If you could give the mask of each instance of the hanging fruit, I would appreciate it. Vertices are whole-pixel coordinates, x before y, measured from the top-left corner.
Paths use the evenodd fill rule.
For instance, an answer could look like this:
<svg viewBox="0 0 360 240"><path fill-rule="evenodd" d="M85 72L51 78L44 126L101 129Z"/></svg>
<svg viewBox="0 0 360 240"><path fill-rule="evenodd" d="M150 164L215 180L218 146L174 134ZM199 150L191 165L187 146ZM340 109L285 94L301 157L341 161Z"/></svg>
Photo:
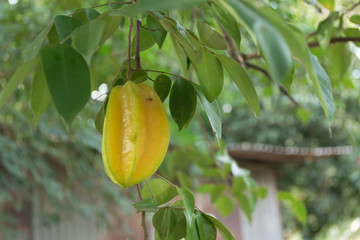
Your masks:
<svg viewBox="0 0 360 240"><path fill-rule="evenodd" d="M132 81L128 81L122 86L117 86L113 88L110 94L104 122L102 153L104 166L107 174L114 183L118 184L124 188L127 188L148 178L155 173L162 162L167 151L170 136L169 131L169 125L167 115L163 105L159 97L151 87L145 84L136 84Z"/></svg>

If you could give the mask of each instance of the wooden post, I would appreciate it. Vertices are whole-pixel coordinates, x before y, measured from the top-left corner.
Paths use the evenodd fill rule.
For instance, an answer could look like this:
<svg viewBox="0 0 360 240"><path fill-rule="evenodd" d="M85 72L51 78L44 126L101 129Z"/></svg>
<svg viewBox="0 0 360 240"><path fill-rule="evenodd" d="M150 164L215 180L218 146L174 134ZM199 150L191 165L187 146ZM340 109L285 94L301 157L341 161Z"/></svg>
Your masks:
<svg viewBox="0 0 360 240"><path fill-rule="evenodd" d="M282 223L278 200L277 199L277 188L276 179L275 175L274 170L270 165L262 164L253 164L248 166L243 166L251 170L251 175L258 184L267 188L267 195L265 199L258 201L254 212L252 216L252 221L251 224L245 215L240 208L240 224L241 240L283 240L282 227Z"/></svg>

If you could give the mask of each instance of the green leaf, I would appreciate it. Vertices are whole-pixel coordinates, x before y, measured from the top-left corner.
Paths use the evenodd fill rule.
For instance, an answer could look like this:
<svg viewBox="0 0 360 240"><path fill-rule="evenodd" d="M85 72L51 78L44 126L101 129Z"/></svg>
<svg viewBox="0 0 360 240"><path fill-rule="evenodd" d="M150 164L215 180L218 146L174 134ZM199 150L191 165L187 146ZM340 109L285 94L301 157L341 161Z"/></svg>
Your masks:
<svg viewBox="0 0 360 240"><path fill-rule="evenodd" d="M177 195L177 191L175 187L169 183L162 179L158 178L151 179L148 183L149 189L146 184L142 189L142 196L145 198L154 196L154 197L157 201L158 205L161 205L168 202L172 199ZM151 191L151 193L150 194L149 187Z"/></svg>
<svg viewBox="0 0 360 240"><path fill-rule="evenodd" d="M321 22L320 23L317 30L317 37L320 47L324 50L328 47L331 37L333 26L334 21L336 20L339 14L337 13L339 12L332 12L327 18Z"/></svg>
<svg viewBox="0 0 360 240"><path fill-rule="evenodd" d="M344 34L348 37L360 37L360 30L357 28L348 28L344 30ZM360 42L354 42L354 44L358 47L360 47Z"/></svg>
<svg viewBox="0 0 360 240"><path fill-rule="evenodd" d="M244 212L250 222L252 218L252 213L254 209L256 202L256 197L255 199L250 196L248 197L244 192L244 190L248 190L248 187L243 177L237 177L239 178L235 178L233 182L232 193L236 199L241 208Z"/></svg>
<svg viewBox="0 0 360 240"><path fill-rule="evenodd" d="M35 74L32 87L31 102L31 108L34 114L34 121L36 125L41 115L45 110L49 104L51 99L50 96L47 85L44 73L42 66L42 64L39 64L35 73Z"/></svg>
<svg viewBox="0 0 360 240"><path fill-rule="evenodd" d="M319 85L318 89L319 87L321 94L321 98L325 105L327 110L327 117L330 122L335 110L335 107L333 101L332 89L331 82L327 74L320 64L317 59L314 55L310 54L311 58L317 77L318 80L317 84Z"/></svg>
<svg viewBox="0 0 360 240"><path fill-rule="evenodd" d="M161 48L166 37L167 33L160 23L154 19L155 18L150 15L149 14L146 20L146 27L154 31L149 31L150 34L159 47L160 48Z"/></svg>
<svg viewBox="0 0 360 240"><path fill-rule="evenodd" d="M335 0L319 0L320 3L325 7L331 11L333 11L335 6Z"/></svg>
<svg viewBox="0 0 360 240"><path fill-rule="evenodd" d="M153 225L158 233L160 238L160 239L165 240L169 239L170 234L173 232L176 226L177 220L177 216L174 210L172 209L166 208L162 208L154 214L153 219Z"/></svg>
<svg viewBox="0 0 360 240"><path fill-rule="evenodd" d="M176 173L177 178L179 181L181 186L184 187L191 189L192 187L192 182L188 174L186 173L181 171L177 171L177 175Z"/></svg>
<svg viewBox="0 0 360 240"><path fill-rule="evenodd" d="M5 102L11 95L16 89L19 84L23 81L28 74L34 67L38 62L38 59L33 59L28 61L17 67L16 71L13 74L0 94L0 108L2 107Z"/></svg>
<svg viewBox="0 0 360 240"><path fill-rule="evenodd" d="M256 37L259 47L264 58L266 62L269 66L270 73L275 82L278 83L282 82L289 75L293 65L293 62L291 53L287 43L277 28L268 21L268 19L258 12L258 10L245 2L231 0L230 2L234 9L238 14L238 16L249 29L253 32Z"/></svg>
<svg viewBox="0 0 360 240"><path fill-rule="evenodd" d="M100 13L94 9L90 8L87 8L85 9L86 15L89 21L91 21L99 17L100 15Z"/></svg>
<svg viewBox="0 0 360 240"><path fill-rule="evenodd" d="M156 201L151 197L146 197L148 198L142 198L144 199L140 200L134 204L134 207L140 211L151 212L156 212L158 210Z"/></svg>
<svg viewBox="0 0 360 240"><path fill-rule="evenodd" d="M329 76L331 76L332 80L336 82L340 82L346 73L352 61L352 54L347 43L335 43L328 47L327 55L329 60L329 64L328 68Z"/></svg>
<svg viewBox="0 0 360 240"><path fill-rule="evenodd" d="M170 235L168 239L169 240L179 240L185 237L186 236L186 232L185 230L187 226L187 224L185 216L182 209L176 209L176 208L172 210L176 213L176 225L174 229Z"/></svg>
<svg viewBox="0 0 360 240"><path fill-rule="evenodd" d="M170 35L170 39L173 47L176 59L179 65L179 67L181 71L184 76L187 76L188 70L186 57L184 52L182 48L175 38L174 36Z"/></svg>
<svg viewBox="0 0 360 240"><path fill-rule="evenodd" d="M140 51L144 51L152 47L155 43L155 41L149 31L145 29L141 28L140 31ZM135 35L132 41L132 53L131 51L132 56L134 56L135 50Z"/></svg>
<svg viewBox="0 0 360 240"><path fill-rule="evenodd" d="M282 191L279 191L278 194L278 199L283 202L284 202L285 206L289 206L292 212L298 221L304 226L306 225L307 213L305 205L302 201L297 200L291 193Z"/></svg>
<svg viewBox="0 0 360 240"><path fill-rule="evenodd" d="M223 84L223 67L221 63L214 54L210 53L207 49L203 48L202 51L199 51L197 61L198 64L195 67L196 73L201 87L205 96L209 102L212 102L218 97L222 90Z"/></svg>
<svg viewBox="0 0 360 240"><path fill-rule="evenodd" d="M211 103L207 100L203 93L201 89L197 84L193 83L193 85L195 89L209 120L210 124L215 135L218 141L219 144L222 136L222 131L221 114L220 109L216 100L215 100Z"/></svg>
<svg viewBox="0 0 360 240"><path fill-rule="evenodd" d="M235 240L235 239L231 233L216 217L212 215L208 214L205 213L204 215L212 222L219 231L224 239L225 240Z"/></svg>
<svg viewBox="0 0 360 240"><path fill-rule="evenodd" d="M53 23L52 26L50 30L47 35L47 36L49 43L49 44L53 44L61 42L60 41L60 39L56 29L56 27Z"/></svg>
<svg viewBox="0 0 360 240"><path fill-rule="evenodd" d="M94 122L96 130L102 135L103 131L103 128L105 116L105 104L103 104L103 105L100 109L95 118L95 121Z"/></svg>
<svg viewBox="0 0 360 240"><path fill-rule="evenodd" d="M310 110L303 108L297 108L296 113L298 118L302 123L303 125L307 125L309 122L311 118L311 114L312 115Z"/></svg>
<svg viewBox="0 0 360 240"><path fill-rule="evenodd" d="M140 83L146 81L147 79L147 75L145 71L143 70L134 70L130 72L130 77L129 75L130 80L136 83Z"/></svg>
<svg viewBox="0 0 360 240"><path fill-rule="evenodd" d="M215 200L215 205L218 211L220 212L221 216L225 218L226 217L230 214L231 214L234 208L234 204L231 198L225 195L220 195L216 201Z"/></svg>
<svg viewBox="0 0 360 240"><path fill-rule="evenodd" d="M90 82L90 75L88 67L82 56L69 46L64 44L56 44L54 45L48 45L42 48L40 52L42 62L49 90L55 105L58 111L67 123L69 125L76 115L80 112L87 102L89 98L91 89Z"/></svg>
<svg viewBox="0 0 360 240"><path fill-rule="evenodd" d="M101 18L101 21L105 21L106 25L104 30L102 36L99 46L102 46L108 38L112 36L117 29L118 29L121 24L123 20L123 17L119 16L106 16Z"/></svg>
<svg viewBox="0 0 360 240"><path fill-rule="evenodd" d="M42 44L45 40L49 32L52 28L54 24L49 24L42 30L28 46L24 49L22 57L23 57L24 62L26 62L36 57L40 49Z"/></svg>
<svg viewBox="0 0 360 240"><path fill-rule="evenodd" d="M79 20L71 17L59 15L55 17L54 21L60 40L62 40L66 38L77 28L82 25L82 22ZM71 45L72 41L71 42L71 38L70 38L66 40L65 43Z"/></svg>
<svg viewBox="0 0 360 240"><path fill-rule="evenodd" d="M237 46L240 47L241 37L240 30L238 24L236 20L226 9L221 7L217 2L212 2L212 10L216 17L219 21L221 25L230 36Z"/></svg>
<svg viewBox="0 0 360 240"><path fill-rule="evenodd" d="M71 17L76 19L80 21L84 24L88 23L89 21L89 20L86 14L85 8L81 8L74 11L74 12L71 16Z"/></svg>
<svg viewBox="0 0 360 240"><path fill-rule="evenodd" d="M200 41L194 32L188 29L186 29L186 35L194 49L196 51L200 50L202 48L202 44L201 46Z"/></svg>
<svg viewBox="0 0 360 240"><path fill-rule="evenodd" d="M204 44L209 47L216 50L226 50L227 48L227 44L223 36L216 31L209 25L205 22L201 21L197 23L197 28L199 33L200 39L203 43Z"/></svg>
<svg viewBox="0 0 360 240"><path fill-rule="evenodd" d="M151 0L140 0L135 4L129 5L121 8L111 12L110 14L113 15L123 16L134 17L139 17L140 14L145 11L154 10L163 10L161 11L189 8L202 3L206 2L208 0L184 0L180 1L174 0L159 0L155 1Z"/></svg>
<svg viewBox="0 0 360 240"><path fill-rule="evenodd" d="M170 35L174 37L177 42L181 45L192 64L195 66L197 65L196 56L196 52L190 43L185 37L186 33L185 34L186 29L179 24L179 23L168 17L165 19L159 19L160 22L166 31L170 33Z"/></svg>
<svg viewBox="0 0 360 240"><path fill-rule="evenodd" d="M354 16L353 14L350 18L350 20L352 23L360 25L360 15L356 14Z"/></svg>
<svg viewBox="0 0 360 240"><path fill-rule="evenodd" d="M216 240L217 233L216 228L213 222L208 219L205 215L200 212L197 212L196 215L196 223L198 228L200 240Z"/></svg>
<svg viewBox="0 0 360 240"><path fill-rule="evenodd" d="M274 10L265 3L256 1L256 3L252 1L245 0L247 5L256 4L256 10L259 17L263 18L275 27L282 35L286 41L291 50L292 54L301 60L308 72L313 83L315 90L325 114L326 118L329 120L332 116L329 112L328 106L324 98L323 93L320 86L318 77L314 68L313 63L310 57L309 50L303 34L296 28L287 24ZM236 7L234 6L242 8L238 1L234 0L230 0L231 6ZM229 9L229 6L226 7Z"/></svg>
<svg viewBox="0 0 360 240"><path fill-rule="evenodd" d="M217 57L221 62L232 78L242 93L252 109L256 115L256 116L260 116L260 109L258 97L255 89L251 81L249 76L243 67L237 62L233 59L229 57L221 55L217 55Z"/></svg>
<svg viewBox="0 0 360 240"><path fill-rule="evenodd" d="M211 191L210 193L211 201L212 202L216 202L219 197L225 192L227 188L227 184L223 183L219 183L219 184L214 185L214 187Z"/></svg>
<svg viewBox="0 0 360 240"><path fill-rule="evenodd" d="M179 131L187 124L189 123L195 111L197 102L196 95L194 88L191 83L184 79L177 79L173 85L170 95L170 103L169 101L171 115L174 120L177 124L179 128Z"/></svg>
<svg viewBox="0 0 360 240"><path fill-rule="evenodd" d="M171 79L167 76L163 74L159 74L161 75L158 75L154 82L153 88L163 103L169 94L171 87Z"/></svg>
<svg viewBox="0 0 360 240"><path fill-rule="evenodd" d="M86 60L88 64L89 65L90 65L92 54L98 49L102 36L104 30L106 25L104 21L93 21L79 27L73 31L72 35L72 39L74 43L74 47Z"/></svg>
<svg viewBox="0 0 360 240"><path fill-rule="evenodd" d="M186 211L185 213L185 216L187 221L186 232L186 238L184 239L199 240L200 240L199 231L196 222L196 217L194 213L193 213L190 215L186 215Z"/></svg>
<svg viewBox="0 0 360 240"><path fill-rule="evenodd" d="M176 187L178 193L181 197L184 203L185 211L185 215L189 225L193 224L192 222L195 205L195 201L193 193L188 189L185 187L181 187L183 188Z"/></svg>

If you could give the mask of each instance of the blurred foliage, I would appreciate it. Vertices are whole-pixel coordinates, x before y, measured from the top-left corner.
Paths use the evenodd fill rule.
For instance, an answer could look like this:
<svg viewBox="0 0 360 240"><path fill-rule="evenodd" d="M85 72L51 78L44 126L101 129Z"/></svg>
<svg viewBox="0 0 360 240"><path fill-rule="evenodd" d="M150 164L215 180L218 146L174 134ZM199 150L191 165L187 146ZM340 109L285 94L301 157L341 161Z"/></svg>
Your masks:
<svg viewBox="0 0 360 240"><path fill-rule="evenodd" d="M308 215L307 227L303 228L288 212L284 211L285 232L302 231L305 239L312 239L323 234L327 229L359 215L360 170L358 160L360 138L359 109L359 74L354 74L359 69L360 63L354 52L358 50L353 43L342 44L343 49L335 49L335 45L325 50L318 48L311 49L326 69L336 76L333 80L333 93L337 109L332 122L331 136L323 113L304 69L298 66L290 90L294 98L301 106L297 107L283 95L279 95L267 78L258 71L249 70L261 102L261 118L254 117L245 99L239 92L235 84L225 80L225 90L219 97L220 106L223 110L223 137L227 143L248 142L287 146L310 147L352 145L356 151L353 155L298 164L286 164L279 166L279 189L288 191L306 204ZM1 110L0 123L0 203L14 202L14 208L18 211L25 207L19 199L32 202L32 193L39 192L48 204L44 211L45 221L57 220L60 212L76 210L86 215L96 212L101 223L113 203L119 205L124 209L129 209L132 193L121 191L105 176L101 160L101 137L94 128L94 118L101 104L93 100L75 120L69 134L51 105L40 119L37 128L32 122L33 117L29 102L31 85L29 77L18 89L13 96ZM232 166L231 162L213 164L213 158L232 160L217 146L211 135L202 132L204 127L207 133L213 132L205 114L199 106L194 120L180 134L175 123L171 121L171 149L158 172L182 186L210 193L213 202L225 216L232 210L223 207L224 201L230 209L232 199L225 193L230 190L224 183ZM21 59L22 50L50 19L57 14L66 14L71 9L101 4L106 1L56 1L42 0L36 1L22 0L21 4L11 5L6 1L0 2L0 88L1 90ZM92 60L92 88L96 90L101 83L111 83L119 65L126 57L126 31L117 31L114 37L108 40ZM329 14L325 9L320 13L316 7L299 0L266 1L286 20L308 34L316 31L318 24ZM160 51L156 46L142 53L143 69L168 69L174 73L180 73L180 68L168 57L173 57L173 49L168 38ZM177 17L183 26L194 27L194 22L189 21L193 14L214 24L214 20L208 12L194 9L194 12L180 10ZM73 194L74 187L89 193L95 190L102 194L92 197L104 200L107 205L96 205ZM251 53L257 49L242 27L241 51ZM347 63L343 71L331 72L333 67L329 59ZM336 10L344 10L356 1L337 1ZM205 183L215 183L216 188L211 189L199 188ZM0 226L8 224L11 219L0 216ZM249 174L245 169L238 169L245 178ZM343 24L353 26L346 17ZM265 67L261 59L258 64Z"/></svg>

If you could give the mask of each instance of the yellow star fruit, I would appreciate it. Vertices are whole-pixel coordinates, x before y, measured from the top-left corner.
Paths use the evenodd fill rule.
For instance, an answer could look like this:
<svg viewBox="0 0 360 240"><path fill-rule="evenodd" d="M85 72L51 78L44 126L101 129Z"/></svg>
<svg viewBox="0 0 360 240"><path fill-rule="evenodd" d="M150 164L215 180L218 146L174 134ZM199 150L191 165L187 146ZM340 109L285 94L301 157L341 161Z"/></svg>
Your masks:
<svg viewBox="0 0 360 240"><path fill-rule="evenodd" d="M102 156L105 169L107 174L113 182L124 188L127 188L148 178L155 173L163 160L167 151L170 136L168 119L166 112L162 103L155 91L149 86L145 84L136 84L132 81L128 81L122 86L117 86L113 88L110 94L104 123L103 134Z"/></svg>

